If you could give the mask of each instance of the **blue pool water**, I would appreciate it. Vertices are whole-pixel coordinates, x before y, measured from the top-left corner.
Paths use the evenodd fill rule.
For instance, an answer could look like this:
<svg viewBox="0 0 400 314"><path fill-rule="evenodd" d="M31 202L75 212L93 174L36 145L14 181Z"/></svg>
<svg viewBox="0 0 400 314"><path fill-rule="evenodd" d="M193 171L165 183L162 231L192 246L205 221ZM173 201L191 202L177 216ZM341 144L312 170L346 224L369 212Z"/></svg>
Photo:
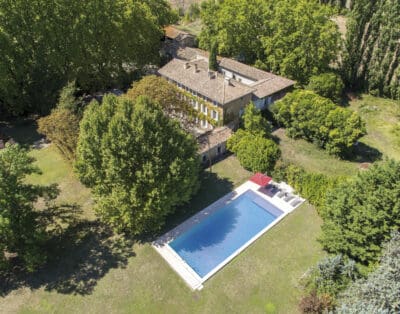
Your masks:
<svg viewBox="0 0 400 314"><path fill-rule="evenodd" d="M250 190L241 195L230 203L222 207L193 227L169 243L169 244L186 263L201 277L205 276L218 265L225 260L254 236L278 218L278 217L284 213L252 191Z"/></svg>

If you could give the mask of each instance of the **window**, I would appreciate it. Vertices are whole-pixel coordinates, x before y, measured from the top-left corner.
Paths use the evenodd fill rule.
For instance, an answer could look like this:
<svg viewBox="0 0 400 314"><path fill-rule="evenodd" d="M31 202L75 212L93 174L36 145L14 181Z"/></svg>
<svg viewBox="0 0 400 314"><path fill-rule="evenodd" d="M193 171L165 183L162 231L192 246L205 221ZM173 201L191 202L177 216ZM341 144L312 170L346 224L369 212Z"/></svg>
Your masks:
<svg viewBox="0 0 400 314"><path fill-rule="evenodd" d="M217 154L220 155L221 153L221 146L218 146L217 150Z"/></svg>
<svg viewBox="0 0 400 314"><path fill-rule="evenodd" d="M208 113L208 109L205 105L204 107L204 114L207 115Z"/></svg>
<svg viewBox="0 0 400 314"><path fill-rule="evenodd" d="M207 120L201 120L201 127L203 128L207 128L208 127L208 123Z"/></svg>
<svg viewBox="0 0 400 314"><path fill-rule="evenodd" d="M212 118L217 121L218 121L218 112L214 110L212 110L211 113Z"/></svg>
<svg viewBox="0 0 400 314"><path fill-rule="evenodd" d="M204 108L204 104L201 103L200 106L200 111L203 112Z"/></svg>

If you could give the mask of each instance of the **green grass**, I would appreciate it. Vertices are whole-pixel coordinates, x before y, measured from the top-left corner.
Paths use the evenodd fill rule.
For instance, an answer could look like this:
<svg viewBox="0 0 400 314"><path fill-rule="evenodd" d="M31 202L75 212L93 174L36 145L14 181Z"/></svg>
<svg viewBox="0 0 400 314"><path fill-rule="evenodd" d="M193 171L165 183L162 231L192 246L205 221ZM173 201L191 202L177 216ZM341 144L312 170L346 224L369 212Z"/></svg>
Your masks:
<svg viewBox="0 0 400 314"><path fill-rule="evenodd" d="M358 163L355 162L345 161L330 155L322 149L320 149L313 144L301 139L295 140L286 136L284 129L279 129L273 133L279 138L279 145L282 152L282 156L283 160L290 162L302 167L308 171L312 172L321 173L334 176L338 175L342 175L346 176L355 174L358 170Z"/></svg>
<svg viewBox="0 0 400 314"><path fill-rule="evenodd" d="M56 201L59 203L63 203L76 204L80 206L83 212L83 216L88 219L94 219L94 214L92 208L92 200L90 190L82 185L77 178L70 163L65 160L60 154L55 147L51 146L43 149L32 149L29 154L36 159L35 163L42 172L40 175L36 174L29 177L27 182L44 185L47 185L57 183L60 190L60 194Z"/></svg>
<svg viewBox="0 0 400 314"><path fill-rule="evenodd" d="M362 142L378 150L385 156L399 160L400 160L400 134L394 132L395 127L400 125L400 101L396 101L392 100L375 97L368 95L361 95L359 99L354 100L350 102L350 108L358 112L366 122L368 134L361 139Z"/></svg>
<svg viewBox="0 0 400 314"><path fill-rule="evenodd" d="M175 313L263 313L274 308L274 313L296 313L298 300L301 292L298 286L298 282L303 273L319 259L323 254L316 239L320 231L321 221L314 208L304 204L258 240L206 283L204 289L193 293L147 242L135 244L125 252L116 246L111 250L105 238L97 237L97 233L84 241L67 249L57 264L47 268L37 275L25 285L0 298L0 308L7 313L158 313L162 312ZM202 188L190 204L183 206L179 213L169 221L168 228L172 226L248 179L250 173L241 168L236 158L231 156L215 165L204 174ZM51 149L30 152L38 159L38 164L44 172L43 177L33 177L29 179L42 183L58 182L62 188L65 199L78 201L86 199L86 191L80 188L69 166L58 156L58 152ZM121 258L122 253L132 257Z"/></svg>
<svg viewBox="0 0 400 314"><path fill-rule="evenodd" d="M199 36L201 32L202 24L200 19L189 23L175 25L178 30L184 31L190 34L195 36Z"/></svg>

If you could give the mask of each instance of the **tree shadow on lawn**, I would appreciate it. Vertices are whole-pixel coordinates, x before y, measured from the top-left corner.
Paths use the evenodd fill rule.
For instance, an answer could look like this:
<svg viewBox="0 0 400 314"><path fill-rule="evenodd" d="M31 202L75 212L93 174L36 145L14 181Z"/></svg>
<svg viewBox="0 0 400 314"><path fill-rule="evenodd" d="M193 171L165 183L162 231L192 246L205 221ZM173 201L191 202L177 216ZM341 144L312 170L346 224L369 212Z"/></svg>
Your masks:
<svg viewBox="0 0 400 314"><path fill-rule="evenodd" d="M98 221L80 221L80 222L68 228L61 238L53 240L58 243L57 251L52 254L59 254L46 267L34 273L30 274L15 271L11 273L0 275L0 296L4 296L16 289L24 287L28 287L31 289L38 289L43 287L47 291L56 291L63 294L70 294L87 295L92 293L98 281L107 274L110 269L115 268L122 268L126 267L129 257L136 256L132 249L133 241L122 237L113 235L111 229L103 225Z"/></svg>
<svg viewBox="0 0 400 314"><path fill-rule="evenodd" d="M39 140L44 137L37 132L37 124L34 118L27 117L25 118L10 118L6 120L0 118L0 138L2 133L5 136L13 138L16 142L22 145L32 145L35 141Z"/></svg>
<svg viewBox="0 0 400 314"><path fill-rule="evenodd" d="M354 146L352 155L345 159L349 161L357 162L362 163L372 163L376 161L381 160L383 155L379 150L366 144L362 142L358 142L356 146Z"/></svg>

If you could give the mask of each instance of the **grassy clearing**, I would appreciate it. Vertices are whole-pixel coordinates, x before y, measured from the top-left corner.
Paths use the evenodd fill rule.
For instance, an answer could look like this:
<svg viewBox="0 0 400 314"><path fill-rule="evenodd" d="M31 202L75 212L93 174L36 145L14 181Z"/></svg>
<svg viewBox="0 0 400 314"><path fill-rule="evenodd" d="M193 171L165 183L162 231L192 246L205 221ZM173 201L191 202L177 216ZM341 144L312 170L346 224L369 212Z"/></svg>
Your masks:
<svg viewBox="0 0 400 314"><path fill-rule="evenodd" d="M65 255L60 257L60 261L28 279L25 284L10 291L0 299L0 308L6 313L155 313L163 312L176 313L264 313L267 309L274 313L296 313L299 294L298 281L302 274L322 256L322 252L316 239L320 231L321 220L312 206L303 205L257 241L205 284L204 291L192 292L147 242L137 243L126 250L115 244L110 245L110 239L101 237L95 228L90 237L66 248ZM247 179L250 173L241 168L235 157L231 156L212 167L212 171L204 172L202 188L190 204L183 206L179 213L168 222L168 228L217 199ZM66 200L85 200L85 193L73 179L70 167L51 149L32 151L44 173L43 177L31 177L41 183L59 182ZM62 183L70 181L74 188ZM65 194L69 188L71 193Z"/></svg>
<svg viewBox="0 0 400 314"><path fill-rule="evenodd" d="M330 155L325 151L317 147L313 144L301 139L295 140L286 136L284 129L279 129L273 133L279 139L279 143L282 153L282 158L286 161L296 164L311 172L321 173L334 176L337 175L342 175L346 176L355 174L358 170L358 163L342 160Z"/></svg>
<svg viewBox="0 0 400 314"><path fill-rule="evenodd" d="M368 134L361 139L362 142L369 146L373 147L380 151L385 156L400 160L400 134L395 132L395 127L400 125L400 101L397 101L375 97L368 95L361 95L359 99L354 100L350 102L350 108L358 112L363 118L366 121Z"/></svg>
<svg viewBox="0 0 400 314"><path fill-rule="evenodd" d="M90 190L82 185L77 178L72 167L60 154L55 147L51 146L43 149L32 149L29 154L36 159L35 163L43 173L39 175L33 175L28 178L28 182L45 185L56 183L60 190L60 194L56 201L59 203L67 203L71 204L73 203L79 205L82 209L84 218L89 219L95 219L92 209L92 199Z"/></svg>

